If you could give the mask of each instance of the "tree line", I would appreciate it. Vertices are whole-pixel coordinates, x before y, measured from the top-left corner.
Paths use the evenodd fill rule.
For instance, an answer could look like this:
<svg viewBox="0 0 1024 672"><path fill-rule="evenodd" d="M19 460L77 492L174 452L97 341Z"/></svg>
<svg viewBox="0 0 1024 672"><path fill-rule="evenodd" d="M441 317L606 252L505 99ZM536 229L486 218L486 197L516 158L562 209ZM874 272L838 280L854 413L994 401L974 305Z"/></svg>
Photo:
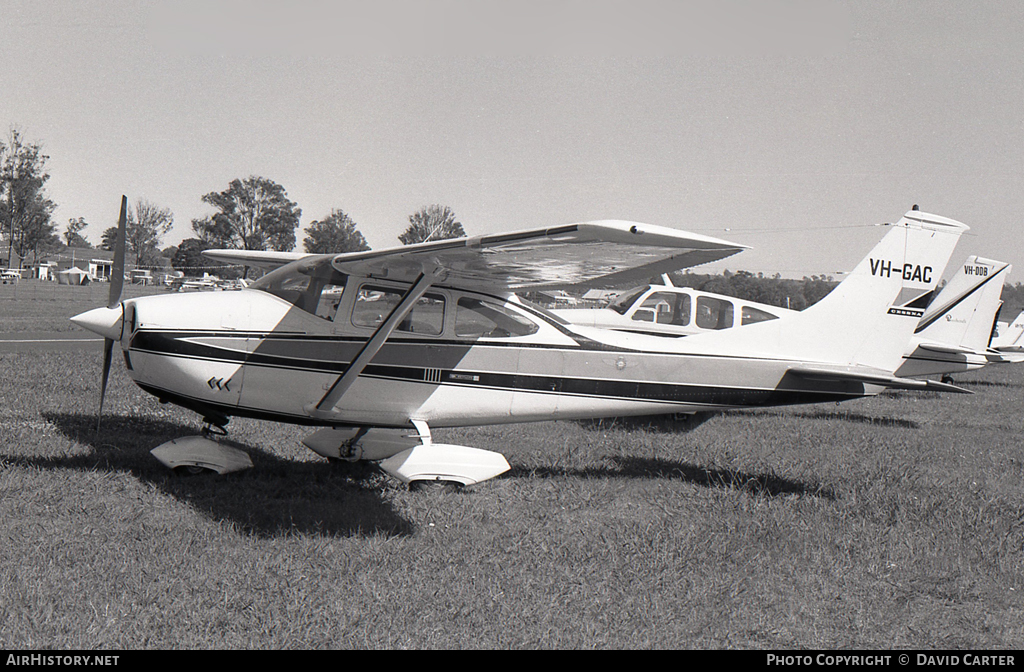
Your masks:
<svg viewBox="0 0 1024 672"><path fill-rule="evenodd" d="M129 206L126 234L128 257L136 267L161 267L160 257L169 258L172 267L186 272L210 265L200 252L214 248L289 251L294 250L302 209L288 198L285 187L262 176L232 180L224 191L205 193L200 199L214 208L214 214L191 221L193 236L170 248L160 249L162 238L173 229L173 212L141 197ZM50 176L41 144L25 140L21 132L12 127L5 140L0 140L0 222L6 242L8 263L31 256L34 260L74 247L91 249L92 245L82 234L89 224L82 217L70 218L61 236L51 218L56 205L46 194L45 186ZM716 275L678 272L670 275L674 284L800 311L818 301L839 284L830 276L811 276L798 280L741 271ZM309 224L302 245L307 253L340 253L371 249L352 218L341 209L335 208L326 216ZM399 239L405 245L427 241L461 237L467 235L450 207L434 204L414 212ZM1005 284L1001 320L1013 319L1024 307L1024 284ZM99 248L112 251L116 237L116 225L102 232Z"/></svg>
<svg viewBox="0 0 1024 672"><path fill-rule="evenodd" d="M796 310L802 310L818 301L830 292L839 283L831 276L820 276L814 275L800 279L792 279L782 278L780 274L768 277L761 273L756 274L745 271L731 272L727 270L718 275L677 272L669 275L674 285L733 297L769 305Z"/></svg>
<svg viewBox="0 0 1024 672"><path fill-rule="evenodd" d="M260 175L231 181L225 190L208 192L200 200L214 208L214 214L191 221L193 235L175 247L161 249L162 239L172 230L174 219L171 210L141 197L129 205L126 226L127 259L137 267L160 267L160 257L169 257L173 268L188 270L210 265L200 254L204 249L219 248L285 251L294 250L302 211L298 204L289 199L283 186ZM6 140L0 141L0 216L8 246L8 264L19 263L30 255L34 261L70 247L93 248L83 233L90 224L82 217L70 218L61 236L51 218L56 206L47 196L45 186L50 176L46 164L48 159L39 143L26 141L19 130L12 128ZM326 216L307 226L303 246L308 253L335 253L368 250L369 246L353 219L341 209L335 208ZM450 207L435 204L423 208L409 216L409 226L398 238L404 244L466 236L465 231ZM116 225L103 230L98 247L107 250L114 249L117 232Z"/></svg>
<svg viewBox="0 0 1024 672"><path fill-rule="evenodd" d="M778 274L768 277L761 273L755 274L744 271L731 272L727 270L720 275L688 273L680 272L670 274L671 282L677 286L686 287L794 310L801 310L814 304L830 292L840 282L831 276L814 275L800 279L787 279ZM1011 321L1024 310L1024 283L1007 283L1003 285L1001 296L1002 304L998 313L1000 321Z"/></svg>

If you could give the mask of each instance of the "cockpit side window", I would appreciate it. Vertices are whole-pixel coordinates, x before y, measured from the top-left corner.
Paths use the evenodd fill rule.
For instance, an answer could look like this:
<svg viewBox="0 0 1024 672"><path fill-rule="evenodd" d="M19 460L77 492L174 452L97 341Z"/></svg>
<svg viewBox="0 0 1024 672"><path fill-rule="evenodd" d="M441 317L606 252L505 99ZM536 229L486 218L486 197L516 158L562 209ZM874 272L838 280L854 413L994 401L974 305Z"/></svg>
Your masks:
<svg viewBox="0 0 1024 672"><path fill-rule="evenodd" d="M401 301L402 293L396 290L368 284L364 284L359 288L351 317L353 326L377 328ZM395 329L400 332L434 335L439 335L443 332L445 304L444 296L435 294L426 294L418 300L411 310Z"/></svg>
<svg viewBox="0 0 1024 672"><path fill-rule="evenodd" d="M539 330L539 326L527 318L498 304L462 296L457 303L455 331L457 337L474 338L506 338L532 335Z"/></svg>

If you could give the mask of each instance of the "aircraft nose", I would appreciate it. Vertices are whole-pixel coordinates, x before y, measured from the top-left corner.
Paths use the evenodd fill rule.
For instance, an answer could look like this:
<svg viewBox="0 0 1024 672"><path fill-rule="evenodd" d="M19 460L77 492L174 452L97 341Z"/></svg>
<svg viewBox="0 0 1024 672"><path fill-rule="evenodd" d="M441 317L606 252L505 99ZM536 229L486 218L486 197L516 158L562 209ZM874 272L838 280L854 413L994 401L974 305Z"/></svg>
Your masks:
<svg viewBox="0 0 1024 672"><path fill-rule="evenodd" d="M70 318L71 322L81 327L111 340L120 340L122 329L123 310L121 304L114 308L101 307L93 309Z"/></svg>

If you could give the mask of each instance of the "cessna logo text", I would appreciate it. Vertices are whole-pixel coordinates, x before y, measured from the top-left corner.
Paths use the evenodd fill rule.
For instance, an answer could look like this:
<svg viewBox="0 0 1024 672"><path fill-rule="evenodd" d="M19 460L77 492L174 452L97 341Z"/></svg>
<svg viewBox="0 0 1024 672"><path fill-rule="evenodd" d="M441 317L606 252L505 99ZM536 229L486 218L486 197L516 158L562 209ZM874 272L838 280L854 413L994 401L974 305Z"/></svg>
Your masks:
<svg viewBox="0 0 1024 672"><path fill-rule="evenodd" d="M908 281L917 281L929 284L932 280L932 267L906 263L901 268L898 264L894 264L890 261L878 260L869 258L872 275L883 276L890 278L894 275Z"/></svg>

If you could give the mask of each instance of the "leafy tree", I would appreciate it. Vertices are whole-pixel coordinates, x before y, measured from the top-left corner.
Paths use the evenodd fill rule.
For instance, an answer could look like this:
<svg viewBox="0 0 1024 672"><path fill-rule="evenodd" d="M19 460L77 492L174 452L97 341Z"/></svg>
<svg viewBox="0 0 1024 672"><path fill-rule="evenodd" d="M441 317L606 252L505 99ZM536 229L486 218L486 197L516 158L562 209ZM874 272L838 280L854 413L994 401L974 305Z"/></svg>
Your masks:
<svg viewBox="0 0 1024 672"><path fill-rule="evenodd" d="M423 242L462 237L466 235L461 224L456 220L454 212L448 206L432 205L421 209L409 217L410 225L398 238L405 245Z"/></svg>
<svg viewBox="0 0 1024 672"><path fill-rule="evenodd" d="M192 220L192 229L196 235L196 239L202 241L211 248L216 248L220 249L233 247L232 242L232 232L227 218L223 217L218 218L210 216L205 218Z"/></svg>
<svg viewBox="0 0 1024 672"><path fill-rule="evenodd" d="M67 247L88 248L93 247L81 233L85 229L87 228L88 224L82 216L77 218L69 218L67 226L63 235L64 241Z"/></svg>
<svg viewBox="0 0 1024 672"><path fill-rule="evenodd" d="M159 245L162 237L171 231L173 224L173 215L169 209L160 207L145 199L141 198L136 201L134 208L130 208L126 224L126 248L134 257L136 266L144 265L154 265L160 256Z"/></svg>
<svg viewBox="0 0 1024 672"><path fill-rule="evenodd" d="M289 200L285 190L281 185L263 177L251 176L243 180L234 179L225 191L207 193L202 200L218 209L217 213L204 219L193 221L193 229L200 239L218 247L252 250L266 250L291 251L295 245L295 231L298 227L301 211L297 204Z"/></svg>
<svg viewBox="0 0 1024 672"><path fill-rule="evenodd" d="M172 267L183 272L187 275L199 275L198 271L210 264L209 260L202 256L201 251L212 248L207 242L194 238L190 238L184 240L180 243L171 259L171 263Z"/></svg>
<svg viewBox="0 0 1024 672"><path fill-rule="evenodd" d="M998 318L1002 321L1009 321L1014 319L1024 308L1024 284L1020 283L1010 283L1006 282L1003 287L1001 297L1003 304L1000 309Z"/></svg>
<svg viewBox="0 0 1024 672"><path fill-rule="evenodd" d="M362 251L371 249L362 234L356 229L356 225L346 213L339 209L332 209L330 215L322 220L312 222L307 229L307 236L304 240L304 245L306 252L317 254Z"/></svg>
<svg viewBox="0 0 1024 672"><path fill-rule="evenodd" d="M116 246L117 232L118 230L116 226L107 228L101 235L100 249L113 252Z"/></svg>
<svg viewBox="0 0 1024 672"><path fill-rule="evenodd" d="M40 144L26 142L19 131L12 128L9 133L7 143L0 141L0 218L8 235L8 258L12 260L15 253L20 260L30 252L37 256L40 249L54 247L59 243L55 225L49 220L56 205L45 195L45 184L49 177L45 164L49 157L43 154Z"/></svg>

